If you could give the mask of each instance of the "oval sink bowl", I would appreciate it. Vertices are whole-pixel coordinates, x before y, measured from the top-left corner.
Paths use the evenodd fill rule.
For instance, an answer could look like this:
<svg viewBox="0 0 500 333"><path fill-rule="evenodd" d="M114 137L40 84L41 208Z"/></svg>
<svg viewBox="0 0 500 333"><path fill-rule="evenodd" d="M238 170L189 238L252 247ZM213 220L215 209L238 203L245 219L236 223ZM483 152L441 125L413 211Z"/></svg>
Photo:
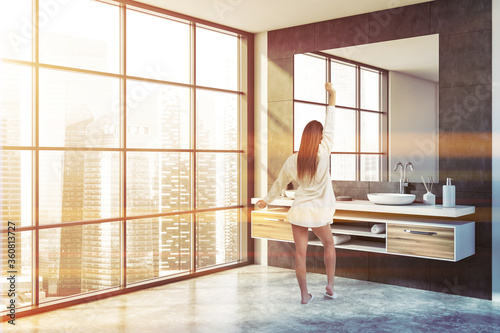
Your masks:
<svg viewBox="0 0 500 333"><path fill-rule="evenodd" d="M386 193L385 193L373 193L367 194L369 201L370 201L376 204L387 205L406 205L411 204L415 199L417 197L413 194Z"/></svg>

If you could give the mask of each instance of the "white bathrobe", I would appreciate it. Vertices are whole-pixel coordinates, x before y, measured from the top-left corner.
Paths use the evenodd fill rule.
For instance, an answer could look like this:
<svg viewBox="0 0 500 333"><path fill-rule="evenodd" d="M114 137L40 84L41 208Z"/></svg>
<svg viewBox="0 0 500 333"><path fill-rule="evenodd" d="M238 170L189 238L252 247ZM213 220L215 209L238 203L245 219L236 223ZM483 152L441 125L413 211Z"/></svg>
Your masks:
<svg viewBox="0 0 500 333"><path fill-rule="evenodd" d="M318 164L316 173L314 179L309 183L304 183L298 180L297 173L297 152L288 158L281 169L277 179L267 195L263 200L268 204L272 202L288 184L293 180L299 184L299 186L295 194L293 204L287 214L288 221L293 224L306 227L318 227L327 225L333 223L332 219L335 211L335 199L329 170L330 156L333 146L333 134L335 107L328 105L323 132L322 139L318 149Z"/></svg>

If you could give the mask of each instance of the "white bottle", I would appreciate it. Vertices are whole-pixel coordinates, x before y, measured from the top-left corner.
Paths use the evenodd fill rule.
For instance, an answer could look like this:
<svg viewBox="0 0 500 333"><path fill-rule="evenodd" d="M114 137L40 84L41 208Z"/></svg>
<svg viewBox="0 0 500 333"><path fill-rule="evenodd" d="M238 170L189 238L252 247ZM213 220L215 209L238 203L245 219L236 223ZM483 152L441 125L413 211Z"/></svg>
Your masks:
<svg viewBox="0 0 500 333"><path fill-rule="evenodd" d="M452 183L451 182L452 178L447 178L446 183L446 185L443 185L443 207L447 208L456 206L455 205L455 186L450 184Z"/></svg>
<svg viewBox="0 0 500 333"><path fill-rule="evenodd" d="M435 205L435 195L429 191L423 195L423 204L430 205Z"/></svg>

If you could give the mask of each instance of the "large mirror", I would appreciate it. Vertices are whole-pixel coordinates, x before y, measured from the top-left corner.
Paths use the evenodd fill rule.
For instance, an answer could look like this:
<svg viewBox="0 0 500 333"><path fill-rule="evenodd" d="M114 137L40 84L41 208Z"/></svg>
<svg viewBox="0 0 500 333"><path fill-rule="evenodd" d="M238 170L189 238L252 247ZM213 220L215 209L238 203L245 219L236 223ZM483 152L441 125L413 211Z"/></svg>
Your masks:
<svg viewBox="0 0 500 333"><path fill-rule="evenodd" d="M399 171L393 171L395 165L399 162L406 163L411 161L415 170L408 173L408 179L412 182L420 182L421 175L427 180L430 175L437 182L439 177L439 34L424 36L329 50L322 50L322 53L368 65L388 70L388 79L387 100L388 108L387 131L388 135L387 146L389 175L387 181L398 181L400 177Z"/></svg>
<svg viewBox="0 0 500 333"><path fill-rule="evenodd" d="M388 86L388 131L389 181L399 180L399 172L392 171L397 162L412 162L415 170L407 174L410 181L420 182L420 176L432 176L436 182L439 178L439 43L439 34L424 36L322 51L328 54L385 69L389 71Z"/></svg>

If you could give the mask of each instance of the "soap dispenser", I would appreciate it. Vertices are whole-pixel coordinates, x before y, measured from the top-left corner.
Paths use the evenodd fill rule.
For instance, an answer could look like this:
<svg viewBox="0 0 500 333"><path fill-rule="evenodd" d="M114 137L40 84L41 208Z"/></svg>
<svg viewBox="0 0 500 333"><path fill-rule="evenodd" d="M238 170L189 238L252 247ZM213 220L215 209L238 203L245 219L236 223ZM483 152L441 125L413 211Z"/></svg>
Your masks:
<svg viewBox="0 0 500 333"><path fill-rule="evenodd" d="M446 183L446 185L443 185L443 192L442 190L443 196L443 207L447 208L456 206L455 205L455 186L451 184L452 178L447 178Z"/></svg>

